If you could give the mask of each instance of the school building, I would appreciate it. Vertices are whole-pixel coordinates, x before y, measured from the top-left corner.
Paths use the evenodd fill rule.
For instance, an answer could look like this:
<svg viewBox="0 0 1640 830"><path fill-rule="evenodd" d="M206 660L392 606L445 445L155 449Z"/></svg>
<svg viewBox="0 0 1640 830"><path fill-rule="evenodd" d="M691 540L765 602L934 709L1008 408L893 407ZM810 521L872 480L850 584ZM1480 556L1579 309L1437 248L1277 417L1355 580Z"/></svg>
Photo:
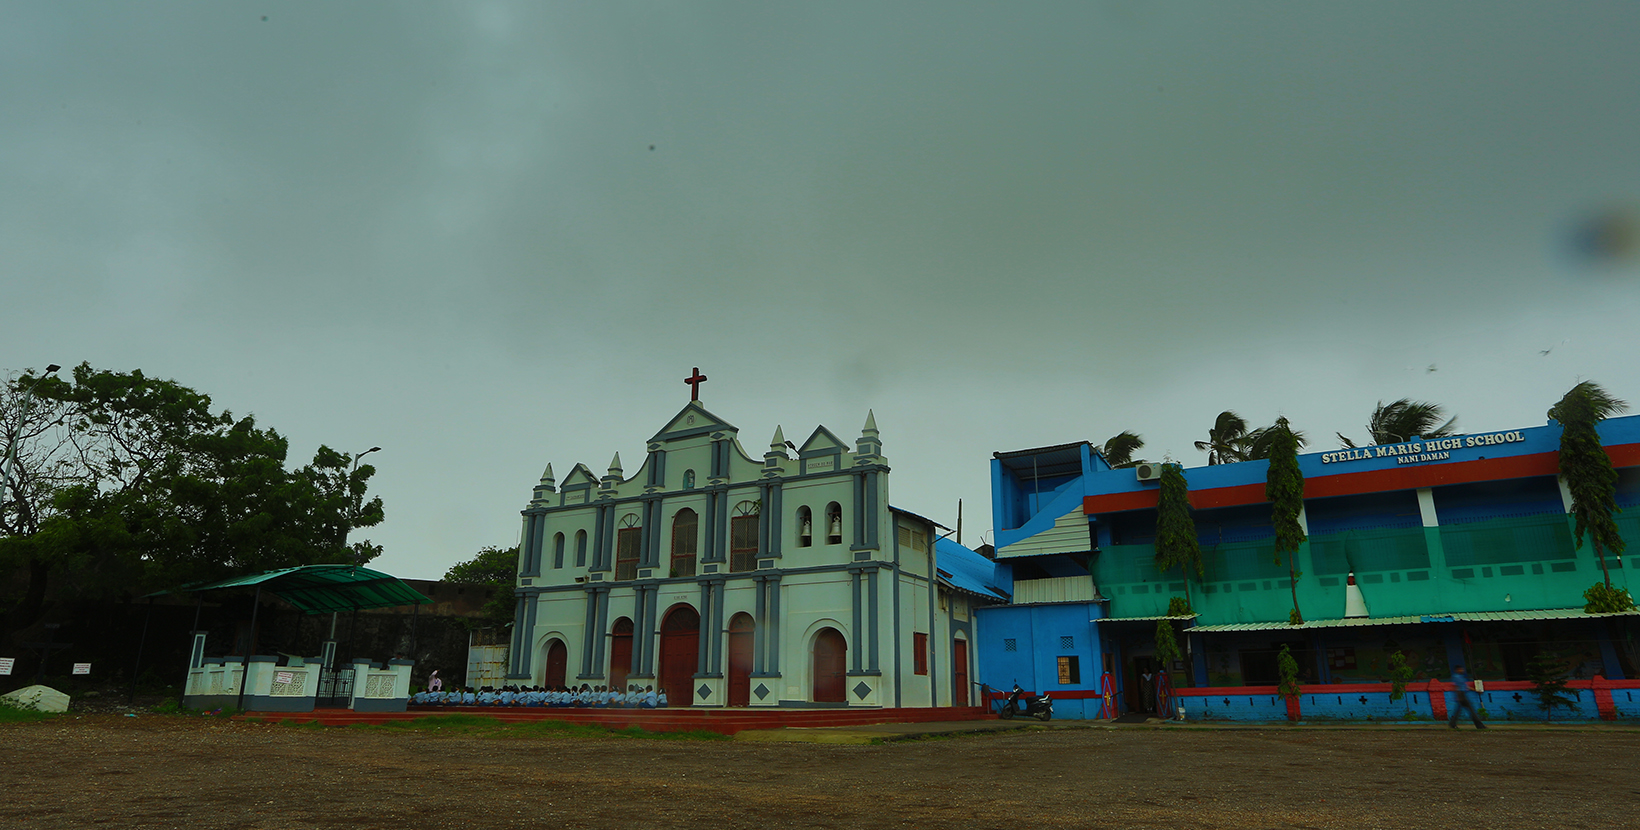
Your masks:
<svg viewBox="0 0 1640 830"><path fill-rule="evenodd" d="M1486 685L1481 701L1490 718L1542 718L1526 682L1530 660L1544 650L1566 657L1578 706L1556 717L1640 717L1636 614L1587 615L1583 592L1603 578L1591 544L1574 545L1567 490L1557 475L1560 428L1553 421L1544 426L1301 455L1306 541L1296 555L1296 593L1304 624L1289 624L1294 601L1287 563L1276 563L1264 460L1184 469L1206 573L1201 579L1156 570L1155 545L1160 465L1112 469L1088 442L996 453L991 463L997 567L1011 578L1012 604L979 609L981 679L994 686L1020 685L1054 694L1058 717L1184 710L1189 719L1277 719L1288 716L1287 702L1276 697L1277 655L1285 645L1298 660L1304 692L1295 702L1305 718L1444 717L1449 697L1439 684L1461 663ZM1599 433L1619 473L1617 523L1629 545L1640 538L1640 416L1602 421ZM1188 596L1194 616L1173 618L1183 659L1160 666L1155 645L1158 620L1167 616L1170 598ZM1416 672L1406 700L1388 701L1388 659L1399 650ZM1614 586L1628 589L1635 559L1606 554Z"/></svg>

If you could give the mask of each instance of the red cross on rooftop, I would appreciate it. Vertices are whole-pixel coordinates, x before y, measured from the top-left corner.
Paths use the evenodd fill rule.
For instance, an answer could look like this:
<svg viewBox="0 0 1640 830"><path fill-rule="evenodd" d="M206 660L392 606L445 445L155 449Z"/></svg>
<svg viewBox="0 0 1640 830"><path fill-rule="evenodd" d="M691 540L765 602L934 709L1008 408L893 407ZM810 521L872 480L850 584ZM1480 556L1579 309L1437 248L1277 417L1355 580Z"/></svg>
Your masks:
<svg viewBox="0 0 1640 830"><path fill-rule="evenodd" d="M691 401L698 401L699 385L709 379L707 376L701 374L699 367L693 367L693 375L683 380L685 384L692 386L691 395Z"/></svg>

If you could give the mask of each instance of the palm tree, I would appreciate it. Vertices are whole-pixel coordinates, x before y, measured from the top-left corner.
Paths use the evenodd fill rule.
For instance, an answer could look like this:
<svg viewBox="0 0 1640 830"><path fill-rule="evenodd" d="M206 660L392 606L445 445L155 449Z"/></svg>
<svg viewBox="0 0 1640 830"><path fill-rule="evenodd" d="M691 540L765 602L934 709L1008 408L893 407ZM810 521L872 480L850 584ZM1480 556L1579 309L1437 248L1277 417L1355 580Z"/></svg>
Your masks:
<svg viewBox="0 0 1640 830"><path fill-rule="evenodd" d="M1245 437L1244 460L1263 460L1272 458L1272 451L1279 433L1284 437L1290 437L1293 443L1295 452L1306 447L1308 442L1304 432L1292 429L1284 417L1279 417L1274 425L1255 430Z"/></svg>
<svg viewBox="0 0 1640 830"><path fill-rule="evenodd" d="M1106 441L1102 446L1095 446L1094 450L1099 453L1112 468L1126 468L1134 466L1139 462L1133 458L1133 453L1144 446L1144 441L1140 435L1124 430Z"/></svg>
<svg viewBox="0 0 1640 830"><path fill-rule="evenodd" d="M1574 535L1580 546L1586 534L1592 543L1603 572L1606 591L1613 590L1603 550L1619 555L1625 550L1625 543L1616 526L1613 513L1617 511L1615 492L1618 477L1596 431L1598 422L1628 408L1626 403L1613 397L1591 380L1576 385L1548 411L1548 416L1561 424L1562 432L1558 456L1559 471L1572 497L1571 511L1575 522Z"/></svg>
<svg viewBox="0 0 1640 830"><path fill-rule="evenodd" d="M1456 416L1441 422L1445 414L1444 406L1431 402L1420 402L1403 398L1386 405L1381 400L1374 411L1367 426L1372 445L1380 445L1402 443L1416 436L1426 439L1448 437L1456 433ZM1341 433L1336 433L1345 448L1353 448L1357 446L1351 439Z"/></svg>
<svg viewBox="0 0 1640 830"><path fill-rule="evenodd" d="M1213 426L1209 431L1209 440L1194 442L1195 448L1208 453L1208 465L1214 465L1246 460L1244 443L1248 432L1247 422L1235 412L1227 410L1218 415Z"/></svg>
<svg viewBox="0 0 1640 830"><path fill-rule="evenodd" d="M1209 429L1209 440L1193 442L1196 448L1209 454L1209 465L1233 463L1242 461L1269 459L1271 443L1277 425L1285 424L1285 419L1279 419L1276 425L1249 430L1246 420L1234 412L1226 410L1217 417L1213 428ZM1303 432L1283 427L1293 438L1298 449L1304 448L1308 442Z"/></svg>
<svg viewBox="0 0 1640 830"><path fill-rule="evenodd" d="M1289 570L1293 607L1290 622L1301 625L1303 621L1296 594L1296 581L1298 577L1295 560L1307 537L1298 518L1304 507L1303 499L1304 481L1297 459L1298 442L1286 419L1281 416L1275 424L1264 431L1269 437L1268 446L1269 469L1267 473L1266 496L1271 506L1275 538L1274 557L1276 565L1281 565L1284 553Z"/></svg>

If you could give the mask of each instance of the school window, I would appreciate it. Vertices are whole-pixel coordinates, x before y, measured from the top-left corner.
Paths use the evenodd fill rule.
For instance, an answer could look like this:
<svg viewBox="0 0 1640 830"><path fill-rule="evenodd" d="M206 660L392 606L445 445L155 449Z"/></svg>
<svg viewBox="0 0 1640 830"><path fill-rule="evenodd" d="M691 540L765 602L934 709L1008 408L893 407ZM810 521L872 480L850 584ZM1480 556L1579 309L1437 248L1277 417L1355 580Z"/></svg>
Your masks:
<svg viewBox="0 0 1640 830"><path fill-rule="evenodd" d="M914 673L918 675L928 675L927 645L928 635L924 633L913 633L913 640Z"/></svg>
<svg viewBox="0 0 1640 830"><path fill-rule="evenodd" d="M1017 652L1017 643L1015 638L1005 638L1003 641L1003 648L1005 652Z"/></svg>
<svg viewBox="0 0 1640 830"><path fill-rule="evenodd" d="M1057 658L1058 668L1058 684L1080 684L1079 661L1078 656L1061 656Z"/></svg>

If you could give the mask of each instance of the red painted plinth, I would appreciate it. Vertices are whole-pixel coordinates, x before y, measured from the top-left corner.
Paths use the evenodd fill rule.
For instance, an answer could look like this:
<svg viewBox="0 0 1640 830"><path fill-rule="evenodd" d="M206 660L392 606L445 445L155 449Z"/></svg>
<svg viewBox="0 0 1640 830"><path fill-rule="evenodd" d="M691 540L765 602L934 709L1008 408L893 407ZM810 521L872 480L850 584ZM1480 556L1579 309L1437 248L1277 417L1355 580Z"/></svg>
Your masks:
<svg viewBox="0 0 1640 830"><path fill-rule="evenodd" d="M654 709L446 706L413 706L404 713L375 713L336 709L320 709L310 713L252 713L235 718L273 721L314 722L330 726L383 723L456 714L486 716L511 724L550 720L616 729L639 728L652 732L709 731L730 736L743 730L800 727L852 726L885 723L913 723L996 719L982 707L835 709L754 709L750 708L708 709L697 707Z"/></svg>

